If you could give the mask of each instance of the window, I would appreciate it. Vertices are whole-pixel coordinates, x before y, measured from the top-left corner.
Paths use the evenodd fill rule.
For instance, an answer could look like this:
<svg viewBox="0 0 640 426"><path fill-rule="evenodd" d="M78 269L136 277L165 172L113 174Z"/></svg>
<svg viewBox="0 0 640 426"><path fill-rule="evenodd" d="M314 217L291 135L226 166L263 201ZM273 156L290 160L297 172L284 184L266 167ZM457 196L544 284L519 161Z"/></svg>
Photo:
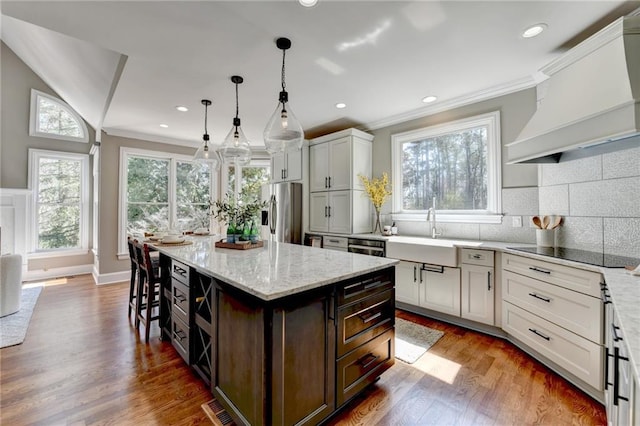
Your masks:
<svg viewBox="0 0 640 426"><path fill-rule="evenodd" d="M214 176L209 165L193 162L190 157L126 148L122 148L120 158L120 208L119 223L120 235L119 253L126 253L126 235L140 233L147 231L165 231L171 229L182 231L194 230L201 227L210 228L209 203L215 193L214 186Z"/></svg>
<svg viewBox="0 0 640 426"><path fill-rule="evenodd" d="M31 251L35 253L68 252L75 250L88 250L89 196L89 159L88 155L29 149L30 162L29 173L30 184L34 195L34 214L32 226L33 234Z"/></svg>
<svg viewBox="0 0 640 426"><path fill-rule="evenodd" d="M499 111L479 116L399 134L392 135L393 179L393 202L394 218L405 220L425 220L427 210L432 207L434 197L439 221L451 222L500 223L501 199L501 147L499 133Z"/></svg>
<svg viewBox="0 0 640 426"><path fill-rule="evenodd" d="M82 118L67 104L61 100L42 92L32 89L31 94L30 135L35 136L81 142L87 142L89 141L87 128Z"/></svg>
<svg viewBox="0 0 640 426"><path fill-rule="evenodd" d="M249 165L241 167L239 171L233 166L227 166L226 181L227 179L226 192L233 194L242 194L246 197L247 201L251 200L260 201L262 197L261 191L264 184L269 183L270 179L270 164L269 160L252 160Z"/></svg>

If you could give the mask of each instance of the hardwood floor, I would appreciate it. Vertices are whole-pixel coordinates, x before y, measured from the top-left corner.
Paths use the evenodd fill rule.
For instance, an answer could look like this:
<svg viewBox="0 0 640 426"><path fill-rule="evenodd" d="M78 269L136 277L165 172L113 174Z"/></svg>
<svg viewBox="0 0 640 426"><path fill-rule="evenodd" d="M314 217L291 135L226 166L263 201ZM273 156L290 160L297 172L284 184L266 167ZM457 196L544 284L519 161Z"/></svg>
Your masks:
<svg viewBox="0 0 640 426"><path fill-rule="evenodd" d="M199 405L211 399L210 391L185 365L169 343L159 341L157 324L152 325L150 344L145 344L127 318L128 283L96 287L89 275L69 279L68 283L49 282L41 293L24 344L0 350L0 425L112 424L117 425L184 425L210 424ZM414 365L398 362L361 396L329 423L333 425L429 425L522 425L607 424L603 407L506 341L404 312L399 310L396 316L445 331L445 335Z"/></svg>

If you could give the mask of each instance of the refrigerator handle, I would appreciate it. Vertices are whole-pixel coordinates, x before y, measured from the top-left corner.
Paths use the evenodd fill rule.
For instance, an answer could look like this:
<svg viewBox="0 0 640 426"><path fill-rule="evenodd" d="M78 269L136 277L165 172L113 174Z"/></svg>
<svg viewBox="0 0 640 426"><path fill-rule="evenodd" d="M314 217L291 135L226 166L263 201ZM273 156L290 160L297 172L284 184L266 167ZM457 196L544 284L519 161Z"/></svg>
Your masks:
<svg viewBox="0 0 640 426"><path fill-rule="evenodd" d="M277 215L277 206L276 199L275 195L271 195L269 210L269 221L270 231L272 235L275 235L276 231Z"/></svg>

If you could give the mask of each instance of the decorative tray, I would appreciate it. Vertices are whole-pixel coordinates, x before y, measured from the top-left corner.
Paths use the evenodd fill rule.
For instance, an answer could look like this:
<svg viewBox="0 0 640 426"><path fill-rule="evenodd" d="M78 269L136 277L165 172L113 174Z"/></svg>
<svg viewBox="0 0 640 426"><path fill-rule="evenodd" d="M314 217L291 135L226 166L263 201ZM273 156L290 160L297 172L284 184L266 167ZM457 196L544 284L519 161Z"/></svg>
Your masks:
<svg viewBox="0 0 640 426"><path fill-rule="evenodd" d="M193 244L193 242L188 240L183 240L185 241L175 242L171 242L151 241L144 241L155 246L168 247L172 247L189 245Z"/></svg>
<svg viewBox="0 0 640 426"><path fill-rule="evenodd" d="M231 249L244 250L256 248L263 247L263 241L258 241L254 243L249 242L241 243L229 243L220 241L215 243L215 248L227 248Z"/></svg>

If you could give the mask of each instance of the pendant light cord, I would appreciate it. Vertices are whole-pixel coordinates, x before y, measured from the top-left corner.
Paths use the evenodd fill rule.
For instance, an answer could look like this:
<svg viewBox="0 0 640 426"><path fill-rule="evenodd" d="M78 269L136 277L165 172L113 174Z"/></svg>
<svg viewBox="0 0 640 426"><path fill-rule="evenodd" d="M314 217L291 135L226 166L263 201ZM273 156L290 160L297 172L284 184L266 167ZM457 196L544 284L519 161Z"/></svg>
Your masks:
<svg viewBox="0 0 640 426"><path fill-rule="evenodd" d="M238 83L235 84L236 94L236 119L238 118L239 114L239 106L238 89Z"/></svg>
<svg viewBox="0 0 640 426"><path fill-rule="evenodd" d="M286 49L282 49L283 55L282 63L281 82L282 86L282 90L285 91L286 87L285 80L285 59Z"/></svg>

